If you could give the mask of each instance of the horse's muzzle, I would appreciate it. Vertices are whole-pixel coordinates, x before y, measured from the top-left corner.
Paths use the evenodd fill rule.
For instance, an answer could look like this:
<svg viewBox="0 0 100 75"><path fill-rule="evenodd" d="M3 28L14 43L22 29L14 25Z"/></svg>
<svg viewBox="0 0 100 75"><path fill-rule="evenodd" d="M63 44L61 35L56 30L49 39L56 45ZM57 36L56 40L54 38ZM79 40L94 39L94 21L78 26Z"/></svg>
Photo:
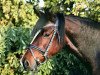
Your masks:
<svg viewBox="0 0 100 75"><path fill-rule="evenodd" d="M29 67L29 62L26 60L25 59L22 63L25 70L27 70Z"/></svg>
<svg viewBox="0 0 100 75"><path fill-rule="evenodd" d="M37 69L37 65L35 61L34 64L31 65L29 61L27 60L22 60L21 58L20 62L23 67L25 70L29 70L33 71Z"/></svg>

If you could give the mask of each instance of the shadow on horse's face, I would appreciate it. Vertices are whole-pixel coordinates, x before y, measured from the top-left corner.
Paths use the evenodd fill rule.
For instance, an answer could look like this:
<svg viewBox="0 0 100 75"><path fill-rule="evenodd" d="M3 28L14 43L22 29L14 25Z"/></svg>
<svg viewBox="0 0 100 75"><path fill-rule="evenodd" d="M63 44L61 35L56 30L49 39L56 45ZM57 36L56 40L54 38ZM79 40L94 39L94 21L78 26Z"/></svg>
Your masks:
<svg viewBox="0 0 100 75"><path fill-rule="evenodd" d="M59 50L62 46L58 43L58 39L56 38L58 38L58 34L55 30L55 26L53 25L54 26L50 25L52 26L46 26L42 29L36 33L34 40L32 40L31 45L28 47L26 52L22 58L21 61L22 64L25 69L35 70L37 67L39 65L47 60L47 58L49 58L58 52Z"/></svg>

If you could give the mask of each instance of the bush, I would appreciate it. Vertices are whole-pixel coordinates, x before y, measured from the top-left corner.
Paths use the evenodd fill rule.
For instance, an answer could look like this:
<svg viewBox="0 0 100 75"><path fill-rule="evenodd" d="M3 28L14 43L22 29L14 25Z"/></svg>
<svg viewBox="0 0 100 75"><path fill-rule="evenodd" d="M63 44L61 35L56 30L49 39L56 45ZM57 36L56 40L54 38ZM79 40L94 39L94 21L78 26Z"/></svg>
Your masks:
<svg viewBox="0 0 100 75"><path fill-rule="evenodd" d="M30 36L30 33L31 29L29 28L13 27L9 26L7 27L1 27L0 30L1 28L0 34L1 32L0 37L0 44L1 42L0 47L0 71L1 75L15 75L24 74L23 68L21 68L19 60L20 60L20 56L23 52L23 48L24 50L29 43L31 39L29 36Z"/></svg>
<svg viewBox="0 0 100 75"><path fill-rule="evenodd" d="M51 59L48 59L50 60L45 63L46 64L41 65L38 69L38 72L34 74L37 75L91 75L91 70L90 72L89 68L85 67L87 66L81 62L77 57L72 54L65 48L60 51L62 52L60 52Z"/></svg>

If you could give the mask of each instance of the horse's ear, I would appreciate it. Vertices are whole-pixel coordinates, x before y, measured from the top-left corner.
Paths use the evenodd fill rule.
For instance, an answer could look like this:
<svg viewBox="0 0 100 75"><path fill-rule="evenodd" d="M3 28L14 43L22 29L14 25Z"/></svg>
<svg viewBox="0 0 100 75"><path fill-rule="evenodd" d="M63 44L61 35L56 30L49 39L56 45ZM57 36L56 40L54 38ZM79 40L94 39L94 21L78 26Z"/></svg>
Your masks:
<svg viewBox="0 0 100 75"><path fill-rule="evenodd" d="M34 6L33 9L34 9L34 13L39 17L38 22L37 20L36 24L33 29L31 35L34 36L36 32L45 26L48 21L47 16L45 15L46 14L41 11L36 9L36 6Z"/></svg>
<svg viewBox="0 0 100 75"><path fill-rule="evenodd" d="M55 14L54 14L50 11L51 7L47 8L43 7L45 8L38 9L36 4L33 8L35 14L40 18L42 16L43 18L43 16L50 21L54 23L56 19L55 18Z"/></svg>
<svg viewBox="0 0 100 75"><path fill-rule="evenodd" d="M47 22L50 21L53 22L55 20L53 18L54 15L49 12L50 8L43 8L43 10L39 10L37 9L37 5L32 8L34 9L34 12L39 18L38 21L36 22L36 24L33 29L31 34L33 37L35 34L39 29L43 28L46 25ZM43 10L45 10L43 11ZM44 12L45 11L45 12Z"/></svg>
<svg viewBox="0 0 100 75"><path fill-rule="evenodd" d="M68 37L66 34L64 38L65 38L65 44L69 46L70 50L71 50L76 53L80 56L82 56L78 49L71 41Z"/></svg>
<svg viewBox="0 0 100 75"><path fill-rule="evenodd" d="M38 10L37 7L37 6L36 4L33 8L34 12L39 18L43 15L45 15L43 11L42 10Z"/></svg>

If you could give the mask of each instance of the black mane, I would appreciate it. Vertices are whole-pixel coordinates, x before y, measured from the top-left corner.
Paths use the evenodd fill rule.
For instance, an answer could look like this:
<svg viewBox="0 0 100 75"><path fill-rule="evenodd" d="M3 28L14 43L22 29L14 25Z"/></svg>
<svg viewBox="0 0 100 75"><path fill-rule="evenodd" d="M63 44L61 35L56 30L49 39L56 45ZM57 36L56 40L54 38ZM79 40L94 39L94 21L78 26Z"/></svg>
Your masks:
<svg viewBox="0 0 100 75"><path fill-rule="evenodd" d="M69 17L73 20L79 20L81 24L90 26L91 27L98 29L100 29L100 22L95 21L88 18L79 17L79 16L70 15L66 15L66 17Z"/></svg>

